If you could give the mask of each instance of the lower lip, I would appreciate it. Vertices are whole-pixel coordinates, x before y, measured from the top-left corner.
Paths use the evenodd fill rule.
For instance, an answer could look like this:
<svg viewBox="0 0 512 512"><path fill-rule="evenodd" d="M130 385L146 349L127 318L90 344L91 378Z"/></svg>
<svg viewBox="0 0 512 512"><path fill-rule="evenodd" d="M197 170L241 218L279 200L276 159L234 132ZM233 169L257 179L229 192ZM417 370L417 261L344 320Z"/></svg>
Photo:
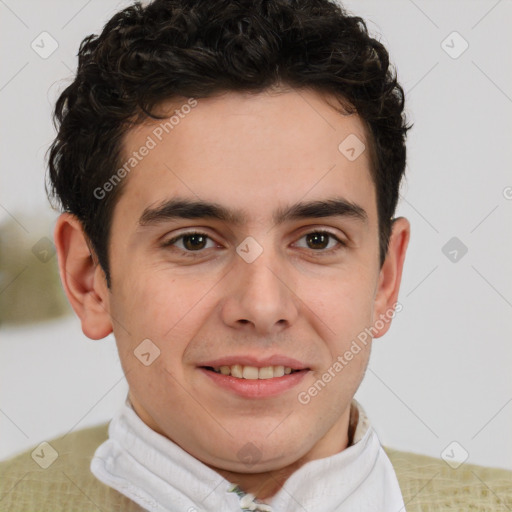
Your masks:
<svg viewBox="0 0 512 512"><path fill-rule="evenodd" d="M201 368L198 368L217 385L238 395L247 398L265 398L277 396L298 385L310 370L303 370L279 377L275 377L268 379L249 379L237 378Z"/></svg>

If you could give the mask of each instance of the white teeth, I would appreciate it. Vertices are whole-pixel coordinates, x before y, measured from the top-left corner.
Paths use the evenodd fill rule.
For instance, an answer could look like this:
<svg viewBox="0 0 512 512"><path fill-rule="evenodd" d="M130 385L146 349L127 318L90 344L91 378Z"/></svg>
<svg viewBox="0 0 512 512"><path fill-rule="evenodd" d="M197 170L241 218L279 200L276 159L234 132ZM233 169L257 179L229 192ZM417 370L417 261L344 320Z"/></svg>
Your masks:
<svg viewBox="0 0 512 512"><path fill-rule="evenodd" d="M242 375L244 379L258 379L259 371L257 367L248 366L244 366L243 370Z"/></svg>
<svg viewBox="0 0 512 512"><path fill-rule="evenodd" d="M259 369L258 376L259 379L266 379L274 377L274 373L272 365L268 367L263 367Z"/></svg>
<svg viewBox="0 0 512 512"><path fill-rule="evenodd" d="M274 369L274 377L281 377L285 374L284 370L284 366L276 366Z"/></svg>
<svg viewBox="0 0 512 512"><path fill-rule="evenodd" d="M226 365L214 368L214 371L223 375L227 376L231 375L233 377L251 380L275 378L290 374L293 372L292 368L281 366L269 366L260 368L251 366L245 366L236 364L231 366L226 366Z"/></svg>
<svg viewBox="0 0 512 512"><path fill-rule="evenodd" d="M239 378L243 378L243 367L240 365L234 365L230 367L230 370L231 376Z"/></svg>

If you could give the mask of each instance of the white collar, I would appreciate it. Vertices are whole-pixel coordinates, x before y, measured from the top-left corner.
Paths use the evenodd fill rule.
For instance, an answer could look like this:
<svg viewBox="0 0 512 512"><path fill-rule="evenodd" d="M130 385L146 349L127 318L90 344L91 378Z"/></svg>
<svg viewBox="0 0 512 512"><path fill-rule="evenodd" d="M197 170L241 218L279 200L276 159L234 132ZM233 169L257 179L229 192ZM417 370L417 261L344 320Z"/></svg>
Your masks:
<svg viewBox="0 0 512 512"><path fill-rule="evenodd" d="M215 471L185 451L172 441L149 428L139 417L127 401L109 425L109 439L99 446L91 462L91 471L99 480L123 494L150 512L203 511L207 512L252 510L266 512L318 511L327 512L353 511L358 510L405 511L403 500L394 470L377 437L361 405L353 400L359 412L359 418L352 445L334 455L306 463L288 478L283 486L270 500L269 505L258 503L251 494L245 494Z"/></svg>

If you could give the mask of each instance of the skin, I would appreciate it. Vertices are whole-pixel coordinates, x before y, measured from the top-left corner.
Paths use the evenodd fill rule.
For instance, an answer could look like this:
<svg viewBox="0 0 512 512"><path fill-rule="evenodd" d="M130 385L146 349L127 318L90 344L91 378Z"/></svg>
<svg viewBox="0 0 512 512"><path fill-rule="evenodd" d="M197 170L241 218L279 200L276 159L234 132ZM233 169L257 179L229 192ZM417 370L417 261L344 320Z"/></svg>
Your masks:
<svg viewBox="0 0 512 512"><path fill-rule="evenodd" d="M95 340L114 332L133 407L144 422L229 480L263 500L271 498L291 474L306 462L335 454L347 448L350 403L364 375L371 349L371 341L307 404L299 403L298 394L312 386L347 349L355 338L396 304L411 227L406 218L395 219L385 263L379 266L378 223L375 188L370 175L369 150L350 162L337 147L351 133L370 146L358 115L339 115L328 102L333 99L312 90L287 90L281 93L245 94L230 92L201 100L130 173L114 211L109 249L111 288L107 287L103 271L90 251L79 222L71 214L62 214L57 222L55 237L62 279L71 304L81 320L83 333ZM303 361L310 369L299 385L273 398L245 399L213 384L198 368L198 363L229 355L285 355ZM241 224L209 219L172 219L143 226L138 221L143 212L175 197L208 201L245 213L247 218ZM336 197L358 204L368 214L365 221L345 216L300 219L274 224L273 211L303 201L325 201ZM209 236L206 247L186 258L184 239L164 248L161 243L195 229ZM131 129L126 135L124 149L127 156L144 144L159 122L151 121ZM160 349L160 356L146 367L133 354L138 345L148 337ZM235 250L248 235L254 238L264 250L253 263L246 263ZM327 247L315 245L306 234L327 230L346 243L345 248L329 237ZM238 453L250 443L255 446L260 459L249 465ZM186 100L161 105L169 115ZM391 326L387 321L374 337L381 337Z"/></svg>

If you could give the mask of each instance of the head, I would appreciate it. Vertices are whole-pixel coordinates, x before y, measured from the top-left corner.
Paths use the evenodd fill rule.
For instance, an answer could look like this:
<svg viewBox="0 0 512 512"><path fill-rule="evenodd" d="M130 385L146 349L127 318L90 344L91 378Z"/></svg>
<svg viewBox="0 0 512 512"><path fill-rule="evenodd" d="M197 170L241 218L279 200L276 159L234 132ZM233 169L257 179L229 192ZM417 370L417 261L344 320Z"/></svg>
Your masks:
<svg viewBox="0 0 512 512"><path fill-rule="evenodd" d="M386 333L397 298L409 232L407 219L393 219L405 165L405 125L402 90L390 68L386 49L368 34L363 20L350 16L334 2L313 0L256 2L157 0L144 7L137 4L113 16L99 36L88 36L80 47L77 77L61 95L56 106L58 133L49 153L51 192L64 208L55 231L63 284L87 336L98 340L113 331L136 411L147 424L214 468L241 473L259 473L290 465L313 454L322 456L346 443L349 404L363 378L373 338ZM239 364L252 368L273 366L262 373L276 376L243 389L212 369ZM371 327L371 335L354 350L349 347ZM280 378L281 366L299 370ZM320 378L325 386L311 392ZM243 452L252 450L250 465ZM354 357L342 358L351 349Z"/></svg>

